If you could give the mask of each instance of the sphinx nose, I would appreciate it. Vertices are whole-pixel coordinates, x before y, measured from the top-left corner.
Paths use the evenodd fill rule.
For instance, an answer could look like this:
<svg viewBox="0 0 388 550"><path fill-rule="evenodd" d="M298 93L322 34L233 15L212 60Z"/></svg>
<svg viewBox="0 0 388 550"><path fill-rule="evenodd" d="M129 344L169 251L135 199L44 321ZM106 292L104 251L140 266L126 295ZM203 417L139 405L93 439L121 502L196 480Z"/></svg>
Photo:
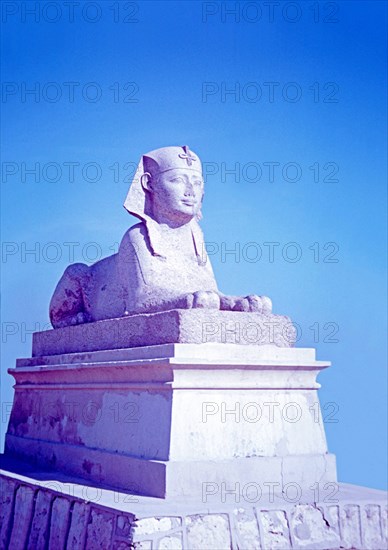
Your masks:
<svg viewBox="0 0 388 550"><path fill-rule="evenodd" d="M193 185L189 182L187 182L186 185L184 195L187 196L194 196L194 189Z"/></svg>

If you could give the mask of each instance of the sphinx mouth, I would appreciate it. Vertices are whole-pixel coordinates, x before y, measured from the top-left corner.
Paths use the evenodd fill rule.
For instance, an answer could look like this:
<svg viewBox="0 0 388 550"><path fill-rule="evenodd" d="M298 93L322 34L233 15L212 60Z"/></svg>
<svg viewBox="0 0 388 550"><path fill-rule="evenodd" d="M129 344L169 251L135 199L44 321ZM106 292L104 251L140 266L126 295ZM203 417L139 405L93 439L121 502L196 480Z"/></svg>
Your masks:
<svg viewBox="0 0 388 550"><path fill-rule="evenodd" d="M181 202L186 205L189 206L193 206L197 203L193 200L189 199L183 199Z"/></svg>

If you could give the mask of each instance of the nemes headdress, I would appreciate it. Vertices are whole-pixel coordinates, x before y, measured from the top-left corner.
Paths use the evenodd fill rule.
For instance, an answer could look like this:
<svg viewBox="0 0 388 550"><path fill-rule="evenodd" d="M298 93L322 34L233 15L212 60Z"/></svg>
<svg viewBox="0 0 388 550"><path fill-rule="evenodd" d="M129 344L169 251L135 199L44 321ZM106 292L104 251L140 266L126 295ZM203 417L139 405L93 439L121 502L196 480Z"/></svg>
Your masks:
<svg viewBox="0 0 388 550"><path fill-rule="evenodd" d="M146 225L153 254L163 256L163 244L158 224L151 216L147 194L142 185L141 180L141 176L145 173L149 173L153 177L172 169L181 168L198 172L202 175L202 167L201 162L198 156L190 150L188 146L172 146L156 149L142 156L139 163L133 180L130 187L125 201L124 206L129 213L144 221ZM204 248L202 232L196 220L190 222L195 247L198 255L202 253ZM197 217L200 219L201 215Z"/></svg>

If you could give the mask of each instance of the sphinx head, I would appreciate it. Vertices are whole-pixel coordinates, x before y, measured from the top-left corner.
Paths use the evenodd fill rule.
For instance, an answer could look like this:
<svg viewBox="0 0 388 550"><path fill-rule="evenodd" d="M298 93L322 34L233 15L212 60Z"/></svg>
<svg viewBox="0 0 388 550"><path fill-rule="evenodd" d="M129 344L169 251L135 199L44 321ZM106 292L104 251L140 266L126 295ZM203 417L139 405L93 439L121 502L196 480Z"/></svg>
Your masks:
<svg viewBox="0 0 388 550"><path fill-rule="evenodd" d="M151 152L143 156L143 162L144 172L141 176L141 185L146 196L146 213L156 221L175 227L188 223L194 218L200 217L200 212L204 191L204 183L202 175L200 159L186 147L165 147Z"/></svg>
<svg viewBox="0 0 388 550"><path fill-rule="evenodd" d="M180 225L188 223L194 218L198 216L201 207L204 191L204 186L201 174L181 168L177 168L152 176L148 173L143 174L142 179L142 184L149 196L149 211L151 217L160 223L166 223L169 225Z"/></svg>

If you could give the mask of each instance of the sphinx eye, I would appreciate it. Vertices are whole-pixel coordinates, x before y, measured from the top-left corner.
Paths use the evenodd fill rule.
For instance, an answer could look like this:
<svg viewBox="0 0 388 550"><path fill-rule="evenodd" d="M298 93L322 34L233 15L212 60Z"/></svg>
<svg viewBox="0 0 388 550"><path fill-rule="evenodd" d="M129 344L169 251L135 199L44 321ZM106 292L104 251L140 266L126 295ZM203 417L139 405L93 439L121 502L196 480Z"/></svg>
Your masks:
<svg viewBox="0 0 388 550"><path fill-rule="evenodd" d="M179 183L183 182L183 179L180 177L175 177L177 178L173 178L171 181L175 183Z"/></svg>

